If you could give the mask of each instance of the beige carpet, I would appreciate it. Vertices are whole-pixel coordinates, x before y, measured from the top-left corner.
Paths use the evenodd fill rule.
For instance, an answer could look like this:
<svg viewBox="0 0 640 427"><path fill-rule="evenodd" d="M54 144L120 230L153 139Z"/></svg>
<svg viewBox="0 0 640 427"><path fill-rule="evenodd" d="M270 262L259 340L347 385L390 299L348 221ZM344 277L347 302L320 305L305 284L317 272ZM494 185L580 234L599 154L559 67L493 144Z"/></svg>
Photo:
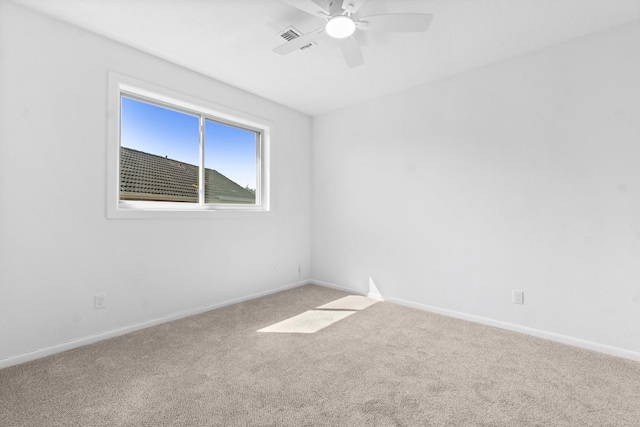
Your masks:
<svg viewBox="0 0 640 427"><path fill-rule="evenodd" d="M149 329L0 371L0 426L444 426L640 426L640 363L571 347L507 331L381 302L364 309L314 334L264 334L257 330L345 296L341 292L314 286L306 286Z"/></svg>
<svg viewBox="0 0 640 427"><path fill-rule="evenodd" d="M350 295L317 307L318 309L331 310L363 310L368 307L380 301L363 296L355 295Z"/></svg>
<svg viewBox="0 0 640 427"><path fill-rule="evenodd" d="M260 329L256 332L286 333L315 333L357 312L353 311L336 311L314 310L309 310L300 314L264 328Z"/></svg>

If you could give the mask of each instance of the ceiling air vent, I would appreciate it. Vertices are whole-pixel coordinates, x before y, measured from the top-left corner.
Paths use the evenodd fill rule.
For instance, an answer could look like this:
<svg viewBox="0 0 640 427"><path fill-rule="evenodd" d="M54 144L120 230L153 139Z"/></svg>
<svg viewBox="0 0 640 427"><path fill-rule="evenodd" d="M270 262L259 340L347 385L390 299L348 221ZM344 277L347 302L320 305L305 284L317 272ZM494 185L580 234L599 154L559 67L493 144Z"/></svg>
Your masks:
<svg viewBox="0 0 640 427"><path fill-rule="evenodd" d="M301 36L302 34L301 32L292 26L291 26L279 33L279 36L283 38L284 40L288 42ZM301 47L300 46L300 50L304 50L316 45L318 44L316 42L312 42L308 44Z"/></svg>

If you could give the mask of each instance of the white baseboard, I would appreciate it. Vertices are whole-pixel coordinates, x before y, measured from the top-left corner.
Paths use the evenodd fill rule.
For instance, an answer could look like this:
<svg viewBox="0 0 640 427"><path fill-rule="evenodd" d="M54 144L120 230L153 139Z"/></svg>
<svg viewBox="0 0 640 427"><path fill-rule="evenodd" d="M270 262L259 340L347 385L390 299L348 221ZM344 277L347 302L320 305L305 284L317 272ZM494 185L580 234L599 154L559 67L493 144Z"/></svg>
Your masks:
<svg viewBox="0 0 640 427"><path fill-rule="evenodd" d="M565 344L598 352L628 359L636 361L640 361L640 352L633 351L577 338L506 322L484 317L451 310L391 297L384 296L384 301L390 302L409 307L423 310L451 317L521 333ZM308 282L326 287L341 290L345 292L361 294L361 292L350 288L316 280L311 280Z"/></svg>
<svg viewBox="0 0 640 427"><path fill-rule="evenodd" d="M362 291L318 280L306 280L273 289L222 302L187 310L125 327L73 340L47 347L30 351L25 353L0 359L0 369L16 365L111 338L123 335L160 324L199 314L222 307L276 293L308 284L313 284L342 291L352 294L365 295ZM385 301L465 320L496 327L599 352L632 360L640 361L640 353L620 348L554 333L474 315L422 304L391 297L385 297Z"/></svg>
<svg viewBox="0 0 640 427"><path fill-rule="evenodd" d="M25 353L0 359L0 369L16 365L51 355L122 335L183 318L199 314L226 306L253 299L301 286L310 283L306 280L273 289L222 302L182 311L136 324L73 340L47 347L30 351Z"/></svg>
<svg viewBox="0 0 640 427"><path fill-rule="evenodd" d="M383 297L378 293L375 293L369 292L367 295L368 298L374 299L380 301L384 301Z"/></svg>
<svg viewBox="0 0 640 427"><path fill-rule="evenodd" d="M351 288L340 286L332 283L316 280L311 279L306 283L309 284L316 285L337 290L349 293L350 294L355 294L364 296L367 294L361 291L355 290Z"/></svg>

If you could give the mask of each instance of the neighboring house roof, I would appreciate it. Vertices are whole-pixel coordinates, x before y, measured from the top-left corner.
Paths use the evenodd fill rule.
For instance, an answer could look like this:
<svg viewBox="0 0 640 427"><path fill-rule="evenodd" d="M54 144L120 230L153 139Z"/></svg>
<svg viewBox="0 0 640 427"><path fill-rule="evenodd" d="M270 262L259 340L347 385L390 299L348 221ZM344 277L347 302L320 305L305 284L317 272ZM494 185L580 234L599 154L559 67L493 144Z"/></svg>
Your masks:
<svg viewBox="0 0 640 427"><path fill-rule="evenodd" d="M184 163L171 159L121 146L120 155L120 199L125 200L137 200L183 202L198 202L198 166ZM205 203L212 203L255 204L255 193L241 186L213 169L205 169Z"/></svg>

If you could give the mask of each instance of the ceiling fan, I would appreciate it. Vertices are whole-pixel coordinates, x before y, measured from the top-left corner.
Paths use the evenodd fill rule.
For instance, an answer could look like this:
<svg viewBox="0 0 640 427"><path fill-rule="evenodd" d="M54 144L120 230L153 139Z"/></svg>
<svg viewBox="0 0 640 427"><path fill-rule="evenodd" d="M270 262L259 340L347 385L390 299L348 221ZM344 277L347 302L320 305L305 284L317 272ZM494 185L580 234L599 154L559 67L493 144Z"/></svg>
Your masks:
<svg viewBox="0 0 640 427"><path fill-rule="evenodd" d="M342 54L348 66L352 68L363 64L364 60L362 51L354 35L356 30L369 31L404 32L421 32L427 30L434 15L414 13L387 14L359 17L356 13L367 0L331 0L327 7L322 6L314 0L281 0L282 2L326 21L324 26L287 42L272 50L277 53L283 55L293 52L327 35L334 38L339 39Z"/></svg>

